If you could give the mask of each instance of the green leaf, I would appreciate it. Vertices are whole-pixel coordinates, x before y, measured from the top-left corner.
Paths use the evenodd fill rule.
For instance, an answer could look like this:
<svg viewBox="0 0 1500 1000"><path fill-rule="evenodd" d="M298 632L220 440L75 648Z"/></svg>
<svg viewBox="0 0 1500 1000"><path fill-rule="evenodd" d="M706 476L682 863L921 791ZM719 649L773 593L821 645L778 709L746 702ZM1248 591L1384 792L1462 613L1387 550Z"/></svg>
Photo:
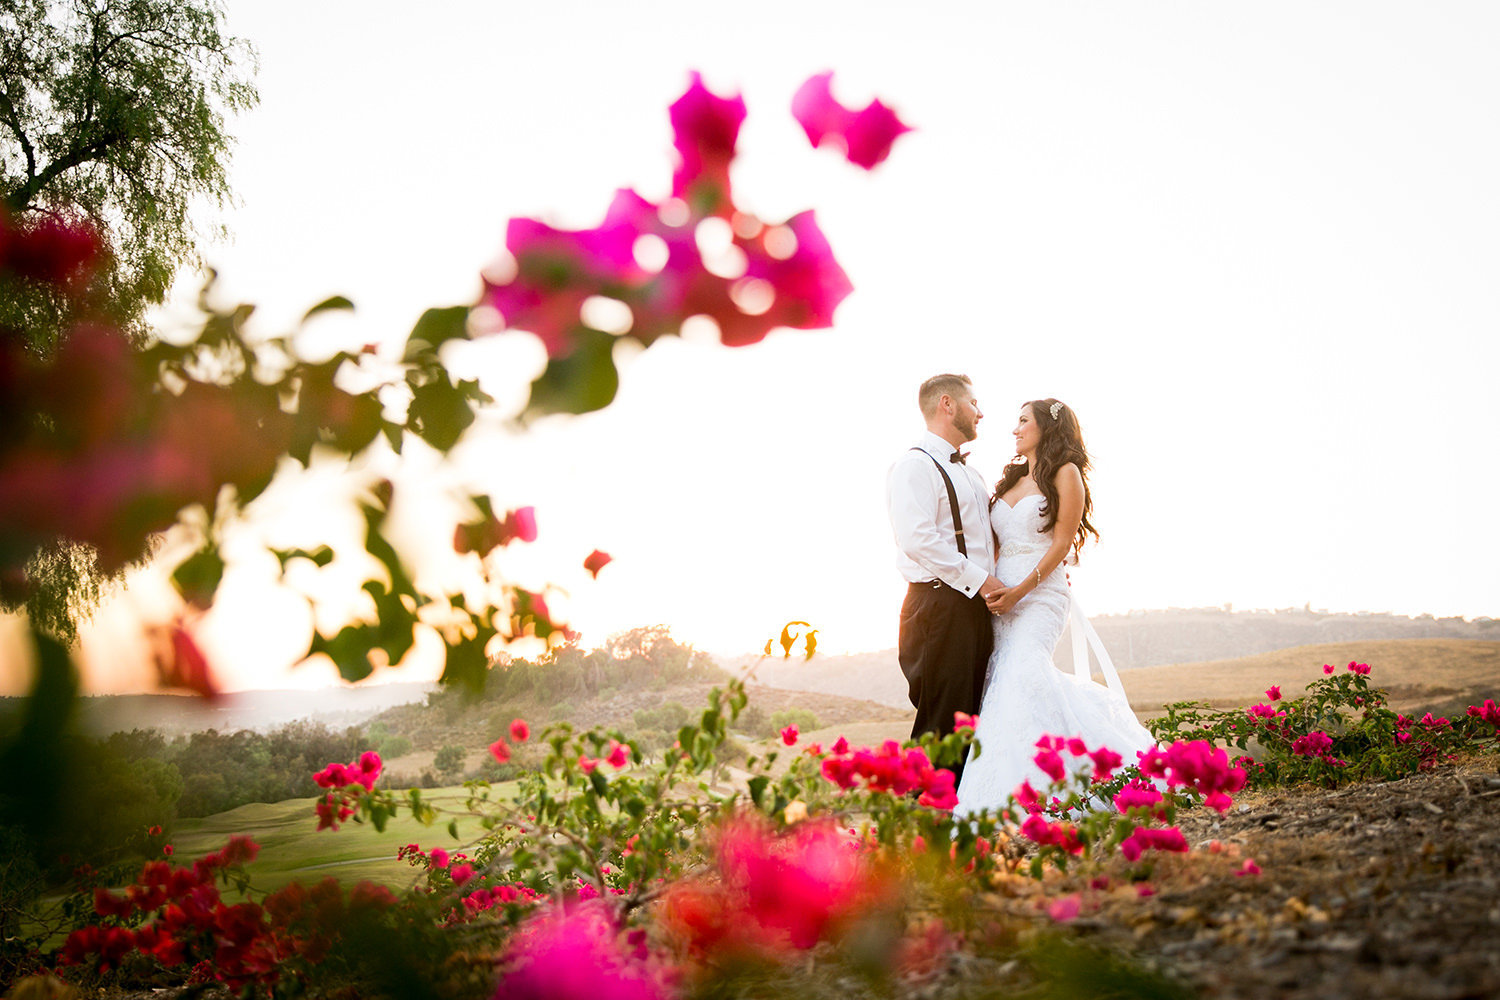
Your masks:
<svg viewBox="0 0 1500 1000"><path fill-rule="evenodd" d="M408 362L415 361L425 351L436 351L445 341L468 338L467 321L470 310L468 306L432 307L423 312L414 326L409 337L405 355Z"/></svg>
<svg viewBox="0 0 1500 1000"><path fill-rule="evenodd" d="M439 451L447 452L455 445L462 434L474 421L473 405L469 394L460 387L454 386L445 375L413 387L413 397L408 409L407 427Z"/></svg>
<svg viewBox="0 0 1500 1000"><path fill-rule="evenodd" d="M619 375L613 360L614 337L599 331L581 328L575 332L574 350L564 357L552 358L543 372L531 385L531 394L526 413L531 416L559 413L580 414L601 409L613 402L619 387Z"/></svg>
<svg viewBox="0 0 1500 1000"><path fill-rule="evenodd" d="M186 601L200 607L209 607L225 571L225 563L216 546L209 545L190 556L173 571L172 580L175 587Z"/></svg>
<svg viewBox="0 0 1500 1000"><path fill-rule="evenodd" d="M318 303L307 310L302 319L304 323L315 315L329 310L354 310L354 303L349 299L341 295L334 295Z"/></svg>
<svg viewBox="0 0 1500 1000"><path fill-rule="evenodd" d="M329 565L335 556L333 551L328 545L322 545L313 550L293 549L271 549L272 553L277 557L283 572L291 560L298 558L304 558L311 561L320 568Z"/></svg>
<svg viewBox="0 0 1500 1000"><path fill-rule="evenodd" d="M449 821L447 828L450 837L456 840L459 836L457 822L456 818Z"/></svg>
<svg viewBox="0 0 1500 1000"><path fill-rule="evenodd" d="M752 778L748 781L748 788L751 800L759 807L766 788L770 780L768 776L764 775L760 775Z"/></svg>

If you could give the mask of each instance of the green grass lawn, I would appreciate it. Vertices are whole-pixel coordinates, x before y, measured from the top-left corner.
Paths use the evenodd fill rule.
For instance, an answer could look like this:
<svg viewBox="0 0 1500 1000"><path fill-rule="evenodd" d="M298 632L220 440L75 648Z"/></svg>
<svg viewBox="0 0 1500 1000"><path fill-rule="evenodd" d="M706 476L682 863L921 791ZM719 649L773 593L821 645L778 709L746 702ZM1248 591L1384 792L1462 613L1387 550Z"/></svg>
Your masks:
<svg viewBox="0 0 1500 1000"><path fill-rule="evenodd" d="M379 833L367 823L346 822L337 830L318 830L313 798L285 800L274 804L254 803L204 818L178 820L173 835L174 862L184 864L224 846L231 834L245 834L262 847L256 861L246 867L255 890L274 891L292 881L315 882L330 875L347 886L366 879L399 891L411 883L417 870L395 857L402 846L415 841L425 851L438 846L451 850L470 842L484 832L478 818L463 813L466 790L461 786L425 790L422 797L439 809L439 820L429 827L414 821L405 809ZM495 784L491 790L492 802L513 797L516 783ZM448 835L448 820L458 815L458 840Z"/></svg>

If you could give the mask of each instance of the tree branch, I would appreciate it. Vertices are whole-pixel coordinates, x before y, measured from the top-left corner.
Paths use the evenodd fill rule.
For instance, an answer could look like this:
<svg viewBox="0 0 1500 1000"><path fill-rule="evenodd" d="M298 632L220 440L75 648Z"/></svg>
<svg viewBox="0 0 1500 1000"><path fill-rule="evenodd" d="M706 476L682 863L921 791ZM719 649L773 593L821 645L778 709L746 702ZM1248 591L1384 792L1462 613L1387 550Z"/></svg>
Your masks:
<svg viewBox="0 0 1500 1000"><path fill-rule="evenodd" d="M34 179L36 175L36 165L34 149L20 122L18 113L9 95L0 90L0 112L5 113L1 116L16 136L24 152L27 163L27 173L28 179Z"/></svg>

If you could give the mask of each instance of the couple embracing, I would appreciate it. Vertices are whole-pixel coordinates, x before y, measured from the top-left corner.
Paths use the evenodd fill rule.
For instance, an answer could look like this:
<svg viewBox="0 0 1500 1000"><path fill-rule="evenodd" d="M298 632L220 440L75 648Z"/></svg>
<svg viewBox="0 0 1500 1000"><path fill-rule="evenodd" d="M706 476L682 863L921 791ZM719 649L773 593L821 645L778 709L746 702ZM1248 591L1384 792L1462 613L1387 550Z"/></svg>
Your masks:
<svg viewBox="0 0 1500 1000"><path fill-rule="evenodd" d="M888 481L889 511L898 549L898 569L910 585L901 610L898 656L916 712L912 735L952 732L957 712L980 716L975 733L983 753L957 770L959 814L1000 807L1023 780L1049 781L1033 761L1036 740L1044 734L1081 738L1091 747L1108 746L1130 763L1154 742L1132 713L1122 690L1056 670L1052 653L1069 619L1071 601L1064 564L1090 535L1097 539L1086 476L1089 465L1076 415L1060 400L1035 400L1022 405L1015 430L1016 454L992 489L959 448L975 439L983 415L968 376L943 374L924 381L917 398L927 429L920 442L892 465Z"/></svg>

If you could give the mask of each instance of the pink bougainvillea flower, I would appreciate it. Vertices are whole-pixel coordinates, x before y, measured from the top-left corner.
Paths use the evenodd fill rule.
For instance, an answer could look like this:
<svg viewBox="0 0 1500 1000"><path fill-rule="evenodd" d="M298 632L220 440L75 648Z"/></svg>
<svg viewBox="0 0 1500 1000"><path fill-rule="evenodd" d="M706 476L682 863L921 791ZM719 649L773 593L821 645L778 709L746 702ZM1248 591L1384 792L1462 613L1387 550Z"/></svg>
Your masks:
<svg viewBox="0 0 1500 1000"><path fill-rule="evenodd" d="M492 1000L667 1000L670 994L659 971L643 960L622 939L623 933L607 910L596 903L548 910L522 926L512 939L502 962L500 978Z"/></svg>
<svg viewBox="0 0 1500 1000"><path fill-rule="evenodd" d="M510 735L512 740L517 743L528 741L530 734L529 726L523 719L517 718L511 722L509 729Z"/></svg>
<svg viewBox="0 0 1500 1000"><path fill-rule="evenodd" d="M617 770L624 768L628 762L628 750L626 746L611 738L604 760Z"/></svg>
<svg viewBox="0 0 1500 1000"><path fill-rule="evenodd" d="M1263 869L1251 858L1246 858L1240 868L1234 873L1238 876L1252 876L1259 875Z"/></svg>
<svg viewBox="0 0 1500 1000"><path fill-rule="evenodd" d="M781 730L780 735L782 742L787 746L792 746L797 743L799 736L799 731L797 726L794 724L786 727Z"/></svg>
<svg viewBox="0 0 1500 1000"><path fill-rule="evenodd" d="M752 240L737 241L746 254L747 265L744 282L763 282L772 294L771 305L761 315L728 318L722 312L710 313L720 324L722 342L727 346L739 346L760 341L771 328L782 326L798 329L819 329L831 327L837 306L853 291L853 285L835 259L830 244L817 223L815 213L810 210L793 215L782 227L769 227ZM788 232L796 243L790 255L783 256L774 233Z"/></svg>
<svg viewBox="0 0 1500 1000"><path fill-rule="evenodd" d="M1022 782L1013 793L1013 797L1022 808L1029 813L1037 813L1044 810L1045 804L1040 795L1031 784L1029 780Z"/></svg>
<svg viewBox="0 0 1500 1000"><path fill-rule="evenodd" d="M535 220L512 217L507 226L506 248L515 262L514 273L501 283L486 279L482 301L499 312L507 327L527 330L540 338L551 358L571 354L581 322L580 310L587 299L612 288L637 283L643 275L634 258L634 244L640 234L629 224L608 223L590 230L562 231Z"/></svg>
<svg viewBox="0 0 1500 1000"><path fill-rule="evenodd" d="M512 530L516 539L526 543L534 542L538 536L535 514L535 508L531 506L524 506L511 511L506 523Z"/></svg>
<svg viewBox="0 0 1500 1000"><path fill-rule="evenodd" d="M1292 745L1294 754L1311 757L1321 757L1325 755L1334 743L1327 733L1320 731L1313 731L1295 739Z"/></svg>
<svg viewBox="0 0 1500 1000"><path fill-rule="evenodd" d="M462 885L471 879L474 874L474 869L472 865L466 863L464 864L456 864L450 870L450 877L456 885Z"/></svg>
<svg viewBox="0 0 1500 1000"><path fill-rule="evenodd" d="M1051 901L1047 905L1048 916L1055 922L1070 922L1078 917L1081 909L1081 900L1079 894L1073 893Z"/></svg>
<svg viewBox="0 0 1500 1000"><path fill-rule="evenodd" d="M511 756L511 749L504 739L500 739L489 745L488 750L496 761L501 764L509 763Z"/></svg>
<svg viewBox="0 0 1500 1000"><path fill-rule="evenodd" d="M1347 666L1348 671L1361 675L1368 675L1371 669L1368 664L1364 664L1351 661Z"/></svg>
<svg viewBox="0 0 1500 1000"><path fill-rule="evenodd" d="M611 555L595 548L585 559L582 566L596 579L601 570L613 560Z"/></svg>
<svg viewBox="0 0 1500 1000"><path fill-rule="evenodd" d="M584 774L591 774L597 767L600 762L598 759L589 758L585 755L580 755L578 761L580 768Z"/></svg>
<svg viewBox="0 0 1500 1000"><path fill-rule="evenodd" d="M159 825L153 825L148 830L148 836L154 837L162 835L162 827Z"/></svg>
<svg viewBox="0 0 1500 1000"><path fill-rule="evenodd" d="M830 139L835 139L849 161L867 170L872 169L887 158L896 138L912 129L903 123L892 109L877 99L858 112L845 107L833 97L831 90L832 71L809 77L793 96L792 112L814 147L820 147Z"/></svg>
<svg viewBox="0 0 1500 1000"><path fill-rule="evenodd" d="M830 749L830 752L836 755L842 755L849 752L849 745L847 740L844 736L840 735Z"/></svg>
<svg viewBox="0 0 1500 1000"><path fill-rule="evenodd" d="M800 824L788 835L777 837L760 823L747 819L733 820L719 837L718 864L724 882L742 901L742 911L773 938L782 939L800 951L813 947L847 917L864 909L882 892L880 883L857 852L850 850L842 834L832 824L811 822Z"/></svg>
<svg viewBox="0 0 1500 1000"><path fill-rule="evenodd" d="M1137 827L1119 845L1120 852L1126 859L1133 862L1139 859L1145 850L1157 850L1184 853L1191 849L1179 828L1173 827L1156 829Z"/></svg>
<svg viewBox="0 0 1500 1000"><path fill-rule="evenodd" d="M164 856L171 857L174 853L174 848L172 844L163 845L162 851Z"/></svg>
<svg viewBox="0 0 1500 1000"><path fill-rule="evenodd" d="M1121 755L1105 747L1100 748L1088 754L1095 767L1094 780L1099 781L1109 781L1115 769L1121 766L1123 762Z"/></svg>
<svg viewBox="0 0 1500 1000"><path fill-rule="evenodd" d="M747 114L746 106L742 96L727 98L713 94L704 85L700 73L693 72L686 92L668 108L678 160L673 176L673 196L685 200L696 216L721 214L727 216L732 210L729 169L734 156L739 130Z"/></svg>
<svg viewBox="0 0 1500 1000"><path fill-rule="evenodd" d="M955 713L954 727L955 731L962 729L967 729L972 730L976 729L979 720L977 716L959 711Z"/></svg>
<svg viewBox="0 0 1500 1000"><path fill-rule="evenodd" d="M1325 675L1330 675L1334 673L1334 667L1330 664L1325 664L1323 667L1323 671Z"/></svg>
<svg viewBox="0 0 1500 1000"><path fill-rule="evenodd" d="M1062 781L1066 775L1066 767L1060 755L1055 750L1047 749L1038 752L1034 758L1035 764L1054 781Z"/></svg>
<svg viewBox="0 0 1500 1000"><path fill-rule="evenodd" d="M450 862L450 854L444 849L436 846L429 854L429 859L432 867L439 869L447 868Z"/></svg>
<svg viewBox="0 0 1500 1000"><path fill-rule="evenodd" d="M1269 701L1275 701L1280 700L1282 696L1280 687L1273 685L1266 690L1265 694Z"/></svg>

